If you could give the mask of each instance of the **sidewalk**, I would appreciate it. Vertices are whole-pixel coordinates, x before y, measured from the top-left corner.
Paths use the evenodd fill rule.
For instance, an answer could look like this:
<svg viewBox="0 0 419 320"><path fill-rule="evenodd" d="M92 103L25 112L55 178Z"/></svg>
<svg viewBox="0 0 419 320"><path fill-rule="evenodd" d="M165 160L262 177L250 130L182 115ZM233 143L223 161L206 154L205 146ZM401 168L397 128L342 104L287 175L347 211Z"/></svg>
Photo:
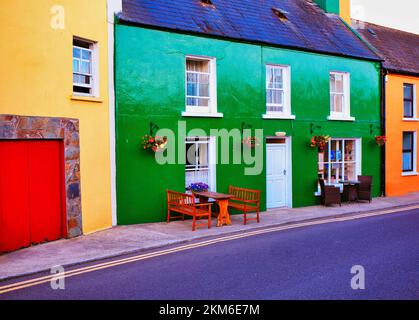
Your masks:
<svg viewBox="0 0 419 320"><path fill-rule="evenodd" d="M244 227L241 214L232 216L232 226L225 226L221 228L215 228L215 219L213 219L213 227L209 229L201 228L194 232L191 231L191 221L176 221L169 224L164 222L129 226L121 226L72 239L66 239L31 247L0 256L0 280L21 275L25 275L47 270L56 265L68 266L80 263L111 257L143 250L147 250L194 240L263 228L315 219L346 215L419 204L419 193L413 193L401 197L375 198L371 204L365 203L358 203L344 204L340 207L328 207L316 206L293 209L279 209L261 213L261 222L258 224L252 221Z"/></svg>

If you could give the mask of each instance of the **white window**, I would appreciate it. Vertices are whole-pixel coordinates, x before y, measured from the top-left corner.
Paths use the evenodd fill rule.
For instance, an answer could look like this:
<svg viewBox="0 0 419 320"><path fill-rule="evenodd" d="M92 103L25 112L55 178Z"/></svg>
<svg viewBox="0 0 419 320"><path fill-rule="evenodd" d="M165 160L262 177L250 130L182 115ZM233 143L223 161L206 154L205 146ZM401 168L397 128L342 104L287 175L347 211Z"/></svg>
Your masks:
<svg viewBox="0 0 419 320"><path fill-rule="evenodd" d="M330 72L330 115L329 120L356 120L350 116L350 74L341 72Z"/></svg>
<svg viewBox="0 0 419 320"><path fill-rule="evenodd" d="M215 184L215 139L208 137L188 137L185 142L186 144L186 164L185 189L193 183L204 183L208 185L210 191L215 191L216 187Z"/></svg>
<svg viewBox="0 0 419 320"><path fill-rule="evenodd" d="M357 176L361 174L361 141L358 139L331 139L322 152L319 151L318 156L318 177L324 179L327 184L338 184L344 180L357 180Z"/></svg>
<svg viewBox="0 0 419 320"><path fill-rule="evenodd" d="M184 116L193 115L221 116L217 113L216 78L216 68L215 59L213 58L194 57L188 56L186 59L186 112L183 113Z"/></svg>
<svg viewBox="0 0 419 320"><path fill-rule="evenodd" d="M290 66L268 65L266 67L266 114L262 116L265 118L290 118L292 119L296 117L291 115L291 101Z"/></svg>
<svg viewBox="0 0 419 320"><path fill-rule="evenodd" d="M96 43L75 38L73 40L73 94L78 95L97 96L98 90L97 61L97 47Z"/></svg>

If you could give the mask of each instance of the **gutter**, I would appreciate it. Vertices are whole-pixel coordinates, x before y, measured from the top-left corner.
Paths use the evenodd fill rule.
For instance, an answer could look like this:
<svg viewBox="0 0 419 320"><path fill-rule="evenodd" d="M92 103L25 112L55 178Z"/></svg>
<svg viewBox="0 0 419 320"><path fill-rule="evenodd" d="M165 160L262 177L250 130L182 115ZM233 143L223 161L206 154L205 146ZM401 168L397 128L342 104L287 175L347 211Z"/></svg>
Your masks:
<svg viewBox="0 0 419 320"><path fill-rule="evenodd" d="M386 82L388 73L386 69L381 65L381 106L380 110L381 114L381 134L386 136ZM381 194L384 198L386 195L386 144L381 149L381 165L380 169L381 173Z"/></svg>

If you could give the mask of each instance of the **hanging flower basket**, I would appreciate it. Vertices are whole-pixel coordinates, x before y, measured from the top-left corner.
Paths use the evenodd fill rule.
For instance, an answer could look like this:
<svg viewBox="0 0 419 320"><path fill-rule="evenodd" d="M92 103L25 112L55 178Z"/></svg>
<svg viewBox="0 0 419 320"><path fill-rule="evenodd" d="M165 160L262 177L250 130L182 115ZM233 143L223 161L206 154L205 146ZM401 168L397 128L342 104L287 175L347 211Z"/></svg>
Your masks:
<svg viewBox="0 0 419 320"><path fill-rule="evenodd" d="M253 148L251 149L258 147L256 146L260 146L260 140L256 137L245 137L243 140L243 145L248 146L246 147Z"/></svg>
<svg viewBox="0 0 419 320"><path fill-rule="evenodd" d="M384 146L387 140L386 136L384 135L380 136L376 136L375 138L375 141L378 146Z"/></svg>
<svg viewBox="0 0 419 320"><path fill-rule="evenodd" d="M148 135L144 135L142 138L142 146L143 150L150 150L154 152L161 152L165 150L167 145L167 137L163 137Z"/></svg>
<svg viewBox="0 0 419 320"><path fill-rule="evenodd" d="M330 136L324 135L320 135L318 136L313 136L311 139L310 147L315 148L319 148L317 149L321 152L323 152L326 145L330 140Z"/></svg>

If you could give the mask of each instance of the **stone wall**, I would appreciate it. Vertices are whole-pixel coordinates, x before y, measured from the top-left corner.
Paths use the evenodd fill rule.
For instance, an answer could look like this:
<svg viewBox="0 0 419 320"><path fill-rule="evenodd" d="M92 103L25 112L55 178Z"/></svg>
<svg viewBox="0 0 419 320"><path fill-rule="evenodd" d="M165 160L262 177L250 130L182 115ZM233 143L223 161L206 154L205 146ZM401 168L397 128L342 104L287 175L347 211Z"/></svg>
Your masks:
<svg viewBox="0 0 419 320"><path fill-rule="evenodd" d="M77 119L26 116L10 115L0 115L0 140L23 139L47 139L62 140L64 152L64 165L65 179L64 184L66 197L67 237L72 238L82 234L82 218L81 195L80 172L79 122Z"/></svg>

